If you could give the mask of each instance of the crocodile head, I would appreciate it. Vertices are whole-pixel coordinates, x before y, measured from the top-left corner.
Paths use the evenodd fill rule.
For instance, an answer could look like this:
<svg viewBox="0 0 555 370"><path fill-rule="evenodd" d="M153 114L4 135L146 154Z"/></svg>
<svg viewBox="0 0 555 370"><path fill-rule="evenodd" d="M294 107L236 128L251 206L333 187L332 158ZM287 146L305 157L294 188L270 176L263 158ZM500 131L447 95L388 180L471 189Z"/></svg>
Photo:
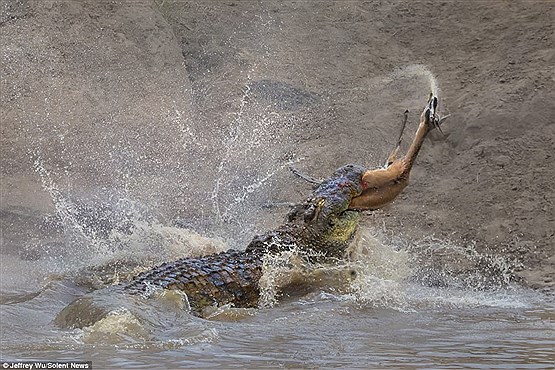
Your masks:
<svg viewBox="0 0 555 370"><path fill-rule="evenodd" d="M286 223L269 233L257 237L248 245L247 250L255 250L278 251L294 246L301 250L327 257L339 258L343 257L357 230L360 217L358 211L349 209L351 199L362 192L361 178L365 168L354 165L346 165L335 171L332 176L319 184L306 201L296 206L289 212Z"/></svg>

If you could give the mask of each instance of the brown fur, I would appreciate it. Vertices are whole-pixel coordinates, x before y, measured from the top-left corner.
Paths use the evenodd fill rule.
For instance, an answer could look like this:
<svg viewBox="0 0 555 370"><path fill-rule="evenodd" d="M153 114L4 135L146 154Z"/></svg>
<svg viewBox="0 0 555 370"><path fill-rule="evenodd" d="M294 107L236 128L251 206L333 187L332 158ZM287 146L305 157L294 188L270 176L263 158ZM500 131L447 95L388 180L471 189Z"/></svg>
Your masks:
<svg viewBox="0 0 555 370"><path fill-rule="evenodd" d="M362 176L362 182L363 190L362 194L352 199L349 208L361 210L375 210L383 207L393 201L403 190L408 185L410 172L425 138L432 129L438 127L441 120L435 112L437 105L437 101L435 97L431 96L427 106L421 115L420 122L414 138L405 156L397 159L397 155L399 150L399 144L389 155L387 167L366 171Z"/></svg>

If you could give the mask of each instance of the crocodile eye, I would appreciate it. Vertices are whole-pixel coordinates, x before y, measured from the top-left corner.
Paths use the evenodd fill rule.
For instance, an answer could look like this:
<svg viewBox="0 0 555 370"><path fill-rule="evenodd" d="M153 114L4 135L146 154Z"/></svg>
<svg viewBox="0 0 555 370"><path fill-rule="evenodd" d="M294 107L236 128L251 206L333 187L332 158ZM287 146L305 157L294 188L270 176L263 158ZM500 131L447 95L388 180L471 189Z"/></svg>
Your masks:
<svg viewBox="0 0 555 370"><path fill-rule="evenodd" d="M306 210L304 213L304 220L305 222L309 222L314 219L314 218L316 214L316 208L314 205L310 205Z"/></svg>

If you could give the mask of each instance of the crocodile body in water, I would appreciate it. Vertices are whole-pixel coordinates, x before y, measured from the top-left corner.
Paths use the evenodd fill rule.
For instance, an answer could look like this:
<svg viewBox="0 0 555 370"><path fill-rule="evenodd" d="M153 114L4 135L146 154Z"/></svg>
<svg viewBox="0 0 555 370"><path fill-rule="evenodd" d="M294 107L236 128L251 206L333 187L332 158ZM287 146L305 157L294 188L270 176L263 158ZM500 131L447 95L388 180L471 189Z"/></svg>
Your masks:
<svg viewBox="0 0 555 370"><path fill-rule="evenodd" d="M259 282L262 276L264 260L270 256L294 248L302 252L304 257L310 261L327 264L341 260L355 237L360 219L360 210L380 208L395 199L408 183L410 170L426 135L442 121L436 113L437 99L432 96L422 114L417 133L406 155L399 159L395 158L400 145L392 152L385 168L370 171L358 165L346 165L335 171L330 178L320 182L305 202L296 206L290 211L284 224L276 229L254 238L244 251L230 250L218 254L197 258L186 258L163 264L151 270L143 272L129 282L106 288L77 299L61 311L56 320L59 325L67 327L82 327L91 325L110 312L101 302L100 296L108 294L150 295L153 291L174 290L184 293L193 313L201 315L204 308L229 304L235 307L258 307L260 292Z"/></svg>

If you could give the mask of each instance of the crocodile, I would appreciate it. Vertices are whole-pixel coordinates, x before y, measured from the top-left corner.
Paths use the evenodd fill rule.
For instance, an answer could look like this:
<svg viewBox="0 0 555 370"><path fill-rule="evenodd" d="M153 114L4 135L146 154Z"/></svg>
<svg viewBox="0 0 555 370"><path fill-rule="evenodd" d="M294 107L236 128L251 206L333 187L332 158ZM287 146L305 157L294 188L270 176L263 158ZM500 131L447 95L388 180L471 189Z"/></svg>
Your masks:
<svg viewBox="0 0 555 370"><path fill-rule="evenodd" d="M368 170L361 166L351 164L338 168L327 180L310 180L315 183L313 191L305 201L293 207L281 226L264 234L255 236L244 250L231 249L217 254L196 258L185 258L164 264L139 274L130 281L109 287L104 290L132 295L148 296L152 291L173 290L185 293L191 312L199 317L207 307L227 305L239 308L256 308L259 303L260 293L259 282L262 276L265 258L296 247L309 262L333 263L342 259L355 238L363 210L376 210L393 201L408 184L410 171L426 136L432 130L439 127L443 120L437 112L437 97L431 95L421 116L416 134L405 156L397 158L407 118L407 111L397 145L389 156L386 165L382 168ZM85 295L64 308L56 318L57 324L67 327L82 327L90 325L106 315L108 311L95 303L91 296ZM80 311L85 309L91 311L86 314ZM98 298L98 290L93 295Z"/></svg>

